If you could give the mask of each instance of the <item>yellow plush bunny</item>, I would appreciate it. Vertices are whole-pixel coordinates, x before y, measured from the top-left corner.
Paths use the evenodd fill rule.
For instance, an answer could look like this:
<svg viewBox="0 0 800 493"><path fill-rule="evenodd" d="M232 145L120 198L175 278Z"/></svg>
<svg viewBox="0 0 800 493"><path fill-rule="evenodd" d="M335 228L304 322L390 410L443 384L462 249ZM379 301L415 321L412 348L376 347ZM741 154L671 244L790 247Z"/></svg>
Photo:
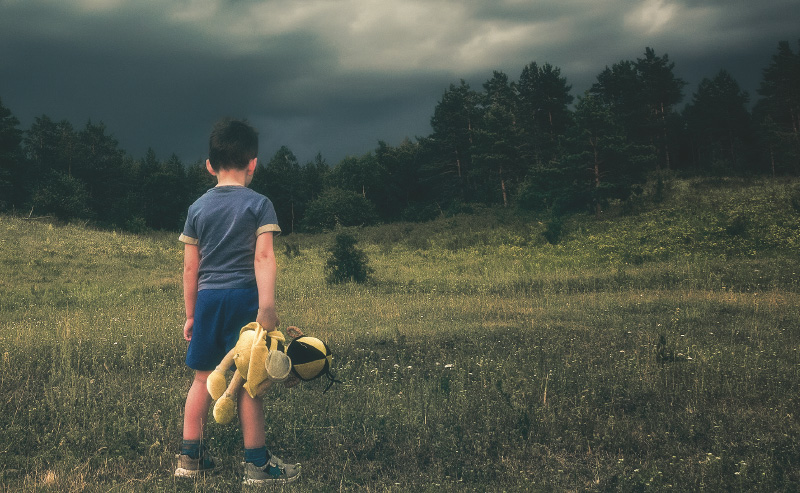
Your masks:
<svg viewBox="0 0 800 493"><path fill-rule="evenodd" d="M253 398L263 393L272 383L286 380L291 370L291 362L284 352L284 334L278 330L267 332L258 322L252 322L242 328L237 342L207 379L207 389L212 398L217 401L213 410L214 419L221 424L228 424L235 416L235 404L239 391L243 388ZM226 386L226 373L234 364L236 368L232 380ZM289 328L300 332L294 326Z"/></svg>

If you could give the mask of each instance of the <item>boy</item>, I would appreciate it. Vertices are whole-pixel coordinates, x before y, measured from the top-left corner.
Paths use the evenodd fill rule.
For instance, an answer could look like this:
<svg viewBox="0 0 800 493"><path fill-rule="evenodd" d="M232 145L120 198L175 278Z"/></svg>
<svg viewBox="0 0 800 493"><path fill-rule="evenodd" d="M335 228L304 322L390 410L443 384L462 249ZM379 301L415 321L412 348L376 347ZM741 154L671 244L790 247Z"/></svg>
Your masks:
<svg viewBox="0 0 800 493"><path fill-rule="evenodd" d="M217 178L217 186L208 191L191 205L180 241L184 243L184 295L187 320L184 327L184 337L189 343L185 363L196 372L186 399L182 444L175 476L192 477L212 469L217 465L202 442L204 427L211 401L206 388L207 377L237 341L241 327L255 320L267 330L273 330L279 324L275 303L275 289L277 268L273 248L273 235L280 233L274 208L269 199L248 188L257 164L258 133L244 121L224 119L215 124L210 137L207 170ZM251 398L247 392L239 392L238 409L245 449L244 482L248 484L292 482L300 475L300 464L288 465L268 452L265 443L265 417L261 397Z"/></svg>

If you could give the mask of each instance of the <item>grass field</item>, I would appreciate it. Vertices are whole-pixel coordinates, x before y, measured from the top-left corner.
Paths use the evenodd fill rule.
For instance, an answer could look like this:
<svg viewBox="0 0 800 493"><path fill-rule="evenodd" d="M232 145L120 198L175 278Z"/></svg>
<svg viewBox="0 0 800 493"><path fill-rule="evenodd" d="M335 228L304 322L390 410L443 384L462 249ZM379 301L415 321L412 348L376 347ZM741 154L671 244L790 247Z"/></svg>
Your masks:
<svg viewBox="0 0 800 493"><path fill-rule="evenodd" d="M332 235L292 235L278 239L279 310L282 320L328 342L335 354L334 369L344 382L323 395L324 381L270 392L266 405L269 447L284 460L303 462L303 477L287 491L800 491L800 182L713 180L671 181L665 201L655 204L646 195L623 215L611 210L603 221L582 215L565 218L561 242L552 246L543 237L548 218L485 210L422 224L397 224L354 230L374 272L368 284L327 286L323 270ZM224 460L220 473L197 481L172 479L190 373L183 363L181 268L182 251L175 232L139 236L0 216L0 479L3 491L240 491L241 438L237 424L207 426L211 448ZM300 256L283 254L285 243L298 244Z"/></svg>

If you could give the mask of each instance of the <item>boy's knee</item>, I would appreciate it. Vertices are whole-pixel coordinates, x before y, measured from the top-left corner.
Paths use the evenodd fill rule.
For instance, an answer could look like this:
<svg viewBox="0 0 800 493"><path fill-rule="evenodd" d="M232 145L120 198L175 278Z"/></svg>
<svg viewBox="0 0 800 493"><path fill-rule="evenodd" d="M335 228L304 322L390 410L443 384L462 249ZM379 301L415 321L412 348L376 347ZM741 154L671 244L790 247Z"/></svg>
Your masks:
<svg viewBox="0 0 800 493"><path fill-rule="evenodd" d="M196 371L194 377L194 381L195 381L204 385L205 385L209 375L213 372L209 371L198 371L200 370Z"/></svg>

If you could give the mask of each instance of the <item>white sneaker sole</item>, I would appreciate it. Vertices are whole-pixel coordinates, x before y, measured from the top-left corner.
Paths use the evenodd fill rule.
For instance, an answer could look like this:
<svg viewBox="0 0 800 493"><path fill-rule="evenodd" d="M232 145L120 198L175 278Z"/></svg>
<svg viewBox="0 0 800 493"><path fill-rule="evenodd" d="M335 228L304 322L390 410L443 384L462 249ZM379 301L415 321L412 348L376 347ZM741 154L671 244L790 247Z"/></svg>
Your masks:
<svg viewBox="0 0 800 493"><path fill-rule="evenodd" d="M263 479L245 478L243 481L243 485L250 486L270 484L274 485L278 485L287 484L292 482L296 480L301 476L299 472L295 476L288 478L267 478Z"/></svg>
<svg viewBox="0 0 800 493"><path fill-rule="evenodd" d="M217 470L216 466L209 469L198 470L194 470L186 469L178 466L174 472L174 477L185 478L194 478L198 476L211 473ZM179 454L175 456L179 459Z"/></svg>
<svg viewBox="0 0 800 493"><path fill-rule="evenodd" d="M174 477L187 478L193 478L211 471L212 470L189 470L182 468L177 468L174 473Z"/></svg>

